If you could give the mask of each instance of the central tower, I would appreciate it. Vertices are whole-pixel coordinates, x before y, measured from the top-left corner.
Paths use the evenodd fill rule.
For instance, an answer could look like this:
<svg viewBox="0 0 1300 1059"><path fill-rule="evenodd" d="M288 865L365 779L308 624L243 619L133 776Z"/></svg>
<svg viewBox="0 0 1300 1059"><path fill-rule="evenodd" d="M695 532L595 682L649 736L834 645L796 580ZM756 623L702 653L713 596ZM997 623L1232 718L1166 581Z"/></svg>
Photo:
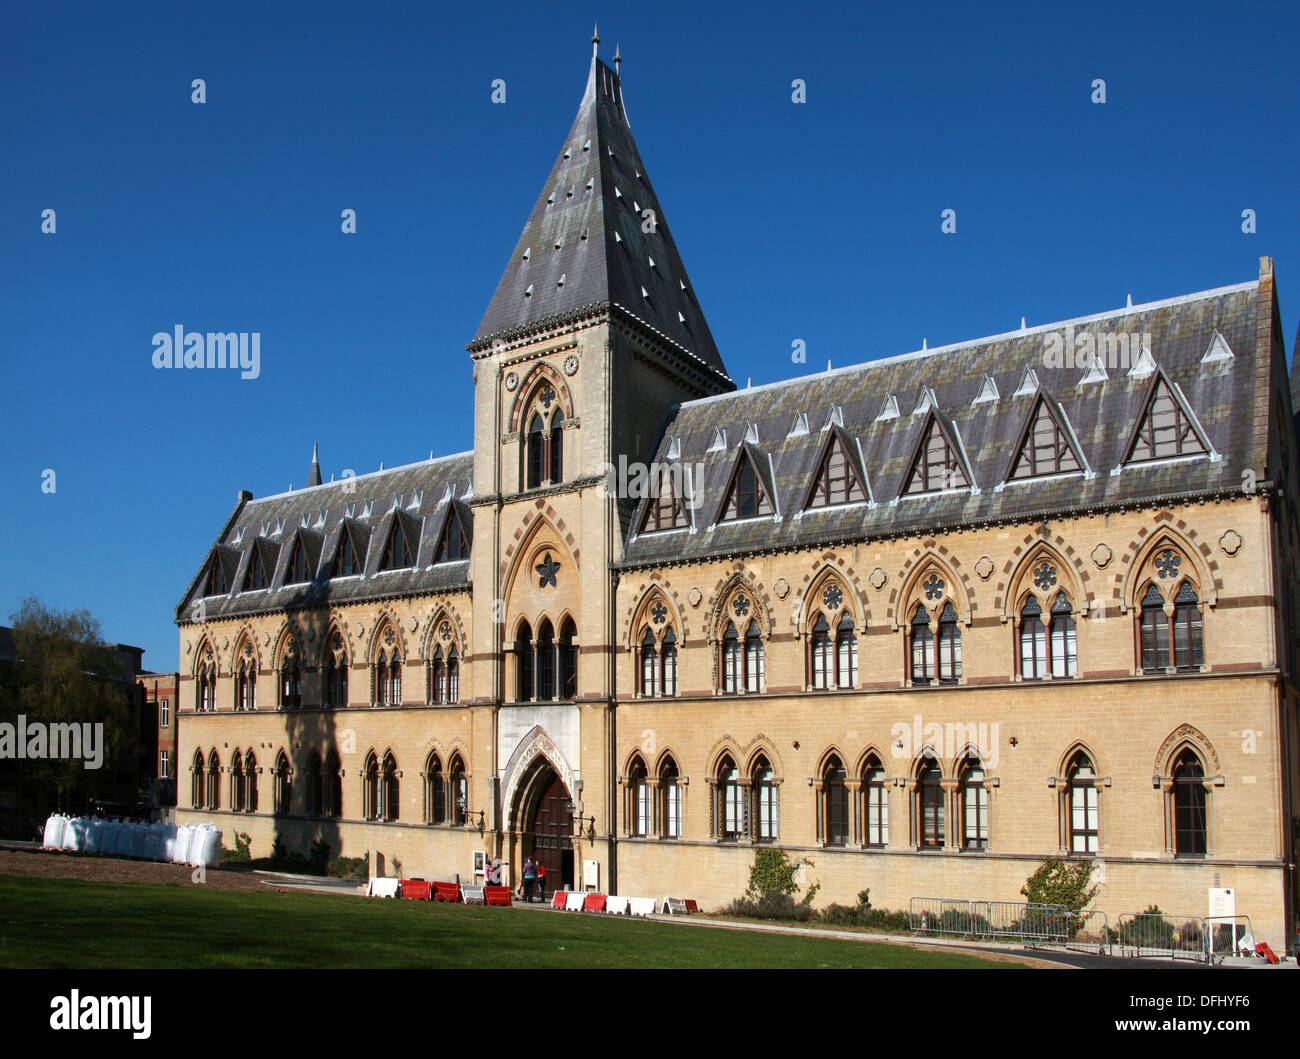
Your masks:
<svg viewBox="0 0 1300 1059"><path fill-rule="evenodd" d="M536 816L559 805L586 821L591 847L582 856L605 862L613 826L609 756L613 726L612 564L619 559L635 499L606 492L603 466L647 460L667 411L680 402L733 389L631 133L618 74L597 57L593 54L579 109L468 349L474 362L475 418L472 580L474 587L474 703L483 714L475 729L495 745L496 803L509 859L518 864L548 845Z"/></svg>

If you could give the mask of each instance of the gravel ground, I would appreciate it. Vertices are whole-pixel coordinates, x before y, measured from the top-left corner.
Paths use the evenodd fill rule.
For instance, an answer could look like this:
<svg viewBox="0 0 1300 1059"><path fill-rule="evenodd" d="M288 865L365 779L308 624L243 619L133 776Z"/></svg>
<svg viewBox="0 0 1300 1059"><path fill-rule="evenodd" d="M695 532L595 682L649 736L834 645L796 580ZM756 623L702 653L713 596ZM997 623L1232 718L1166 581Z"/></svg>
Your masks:
<svg viewBox="0 0 1300 1059"><path fill-rule="evenodd" d="M0 848L0 874L29 877L56 878L99 882L191 885L194 868L188 866L86 854L39 849L20 850ZM212 889L243 892L263 892L286 889L277 878L221 868L207 868L205 885Z"/></svg>

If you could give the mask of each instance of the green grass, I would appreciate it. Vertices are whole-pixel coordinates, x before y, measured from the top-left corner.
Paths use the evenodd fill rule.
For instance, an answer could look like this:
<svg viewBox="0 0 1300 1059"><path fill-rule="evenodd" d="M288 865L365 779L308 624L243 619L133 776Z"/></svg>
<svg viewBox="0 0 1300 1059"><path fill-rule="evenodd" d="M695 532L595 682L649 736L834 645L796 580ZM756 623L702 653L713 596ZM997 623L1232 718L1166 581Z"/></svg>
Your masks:
<svg viewBox="0 0 1300 1059"><path fill-rule="evenodd" d="M0 876L0 968L315 968L984 968L1005 966L971 956L902 946L665 924L618 918L302 893L232 893L179 885L110 884Z"/></svg>

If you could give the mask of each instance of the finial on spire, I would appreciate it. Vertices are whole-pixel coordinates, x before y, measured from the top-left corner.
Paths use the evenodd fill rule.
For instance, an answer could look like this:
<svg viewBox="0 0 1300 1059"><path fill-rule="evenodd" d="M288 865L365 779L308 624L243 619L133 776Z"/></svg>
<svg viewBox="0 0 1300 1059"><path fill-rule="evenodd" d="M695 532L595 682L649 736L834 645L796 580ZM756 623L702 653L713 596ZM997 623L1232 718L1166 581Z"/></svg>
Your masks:
<svg viewBox="0 0 1300 1059"><path fill-rule="evenodd" d="M307 483L308 487L317 486L322 484L321 474L318 457L318 445L314 441L313 446L313 455Z"/></svg>
<svg viewBox="0 0 1300 1059"><path fill-rule="evenodd" d="M597 58L598 43L599 45L598 27L597 23L593 23L593 35L592 39L593 49L593 58Z"/></svg>
<svg viewBox="0 0 1300 1059"><path fill-rule="evenodd" d="M614 59L614 64L616 76L619 74L619 68L621 63L620 46L618 42L616 42L616 49Z"/></svg>

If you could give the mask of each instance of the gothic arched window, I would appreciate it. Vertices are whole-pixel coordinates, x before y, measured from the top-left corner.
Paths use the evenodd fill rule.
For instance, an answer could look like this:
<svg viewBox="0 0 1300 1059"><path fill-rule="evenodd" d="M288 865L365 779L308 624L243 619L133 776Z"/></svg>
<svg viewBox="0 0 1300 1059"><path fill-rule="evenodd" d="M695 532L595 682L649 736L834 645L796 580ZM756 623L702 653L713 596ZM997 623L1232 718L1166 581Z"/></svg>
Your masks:
<svg viewBox="0 0 1300 1059"><path fill-rule="evenodd" d="M1180 754L1173 767L1173 788L1175 839L1175 853L1179 856L1205 856L1208 846L1207 792L1204 783L1204 769L1198 757L1189 747Z"/></svg>

